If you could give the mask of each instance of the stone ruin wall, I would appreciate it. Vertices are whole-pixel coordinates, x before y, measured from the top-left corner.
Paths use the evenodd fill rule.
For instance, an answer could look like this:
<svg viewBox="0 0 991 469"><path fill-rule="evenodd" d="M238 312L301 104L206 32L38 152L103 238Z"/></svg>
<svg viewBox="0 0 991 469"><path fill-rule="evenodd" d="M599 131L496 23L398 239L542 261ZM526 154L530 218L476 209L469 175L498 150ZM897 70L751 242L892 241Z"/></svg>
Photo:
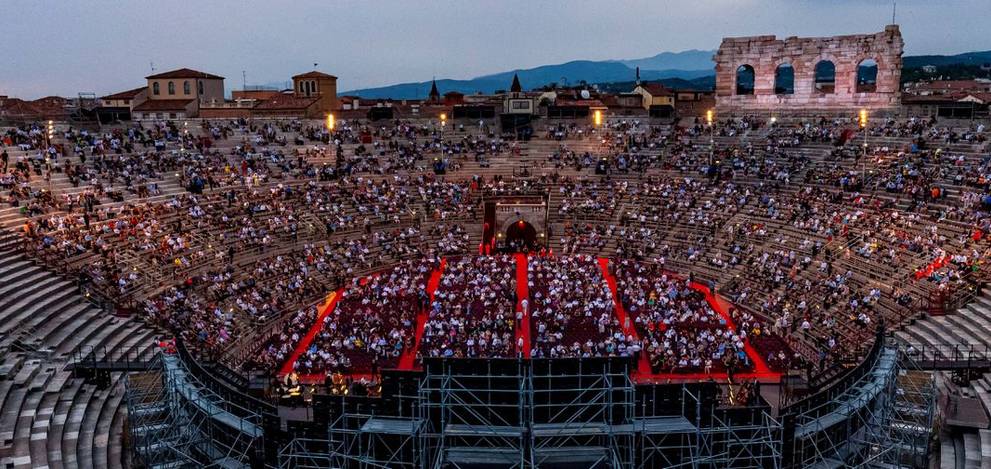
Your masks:
<svg viewBox="0 0 991 469"><path fill-rule="evenodd" d="M813 38L790 37L782 40L772 36L724 38L714 59L716 63L716 111L724 115L736 115L750 113L812 114L817 113L843 114L865 108L875 111L897 112L900 105L900 80L904 42L897 25L888 25L882 33ZM856 92L857 67L865 59L874 59L878 65L876 92ZM835 90L831 93L823 93L815 89L815 65L823 60L832 61L835 67ZM794 94L775 94L775 74L778 64L789 63L794 67ZM736 70L744 64L754 67L754 95L736 95Z"/></svg>

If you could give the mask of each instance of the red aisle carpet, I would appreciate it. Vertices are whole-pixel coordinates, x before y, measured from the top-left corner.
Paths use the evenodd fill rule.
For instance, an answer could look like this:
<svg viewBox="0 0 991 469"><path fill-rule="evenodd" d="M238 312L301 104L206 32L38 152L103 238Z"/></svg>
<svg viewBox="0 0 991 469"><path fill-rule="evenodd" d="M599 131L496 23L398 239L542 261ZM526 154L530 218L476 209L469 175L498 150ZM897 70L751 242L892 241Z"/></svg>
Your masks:
<svg viewBox="0 0 991 469"><path fill-rule="evenodd" d="M608 285L611 291L616 316L622 326L624 334L631 335L638 340L639 338L635 328L632 323L632 320L628 321L628 317L622 304L619 298L617 282L614 276L610 274L608 267L609 259L605 258L599 258L598 261L602 274ZM651 374L650 364L645 350L643 350L639 359L637 369L635 375L647 375Z"/></svg>
<svg viewBox="0 0 991 469"><path fill-rule="evenodd" d="M641 383L658 383L702 380L711 378L721 382L729 378L726 372L708 374L704 373L652 373L647 353L644 349L638 362L637 370L632 376L635 381ZM624 333L638 337L635 328L631 323L627 325L627 315L618 296L618 289L615 277L610 274L608 268L609 259L599 257L599 263L604 277L612 292L617 318L623 326ZM748 342L745 346L745 350L754 366L754 371L747 373L737 373L733 375L738 379L758 379L768 381L780 379L780 373L771 371L764 360ZM727 321L728 327L733 331L736 327L728 313L729 303L724 299L712 294L707 286L693 282L691 287L703 293L710 306Z"/></svg>
<svg viewBox="0 0 991 469"><path fill-rule="evenodd" d="M398 369L403 370L414 370L416 360L429 312L430 306L418 313L416 323L414 344L412 349L407 349L401 357L398 365ZM446 265L446 259L441 258L440 266L431 273L426 288L431 303L433 302L435 293L439 285L440 280Z"/></svg>
<svg viewBox="0 0 991 469"><path fill-rule="evenodd" d="M516 253L516 275L517 293L518 301L516 307L516 311L522 311L522 303L523 299L527 299L529 305L528 280L528 264L527 257L521 253ZM523 350L516 353L522 353L524 358L530 358L531 354L530 319L530 313L529 309L533 309L531 304L528 309L522 316L522 320L517 324L516 333L517 345L522 337Z"/></svg>
<svg viewBox="0 0 991 469"><path fill-rule="evenodd" d="M311 343L322 328L324 318L335 309L337 303L345 290L341 288L331 294L328 298L313 324L308 332L298 344L289 358L283 365L280 372L280 377L293 372L293 365L304 351L309 347Z"/></svg>
<svg viewBox="0 0 991 469"><path fill-rule="evenodd" d="M730 330L735 331L737 327L728 314L729 302L722 298L713 294L707 286L694 282L690 286L704 294L708 303L727 323ZM771 372L764 359L752 346L748 340L745 344L745 350L747 355L754 365L754 375L761 377L780 377L780 373Z"/></svg>

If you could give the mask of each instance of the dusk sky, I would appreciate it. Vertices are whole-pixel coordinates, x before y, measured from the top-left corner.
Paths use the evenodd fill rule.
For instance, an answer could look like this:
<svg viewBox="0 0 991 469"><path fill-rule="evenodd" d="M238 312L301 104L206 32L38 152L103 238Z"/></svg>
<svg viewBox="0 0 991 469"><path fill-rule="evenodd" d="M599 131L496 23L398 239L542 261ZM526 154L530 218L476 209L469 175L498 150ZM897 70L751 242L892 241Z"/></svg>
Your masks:
<svg viewBox="0 0 991 469"><path fill-rule="evenodd" d="M651 56L664 51L717 48L722 37L767 34L786 36L820 36L880 31L891 19L892 1L856 0L577 1L569 2L530 0L496 1L325 1L101 0L2 0L4 19L0 94L25 98L93 92L99 95L142 86L153 62L156 72L185 67L226 76L226 90L242 88L242 70L246 71L248 85L284 82L292 75L317 68L339 77L339 90L441 78L463 78L578 59L624 59ZM898 0L897 13L908 55L945 54L991 49L991 0Z"/></svg>

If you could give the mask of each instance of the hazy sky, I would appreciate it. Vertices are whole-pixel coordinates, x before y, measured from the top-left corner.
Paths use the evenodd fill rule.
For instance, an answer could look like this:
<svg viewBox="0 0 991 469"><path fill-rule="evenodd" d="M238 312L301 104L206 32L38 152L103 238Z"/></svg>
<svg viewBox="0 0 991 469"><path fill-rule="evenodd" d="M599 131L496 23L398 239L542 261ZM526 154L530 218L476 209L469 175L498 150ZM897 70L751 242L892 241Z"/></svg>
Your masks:
<svg viewBox="0 0 991 469"><path fill-rule="evenodd" d="M269 1L251 0L0 0L3 19L0 29L0 95L34 98L53 94L72 96L80 92L111 93L142 85L153 61L156 71L187 67L225 76L227 90L242 88L242 69L249 85L287 81L291 75L317 68L339 77L339 90L437 78L462 78L577 59L617 59L650 56L660 52L717 48L722 37L764 34L818 36L880 31L891 20L892 0L710 0L551 1L533 0L487 1L368 0L364 1L303 0ZM897 16L906 44L906 54L954 53L991 49L991 0L898 0Z"/></svg>

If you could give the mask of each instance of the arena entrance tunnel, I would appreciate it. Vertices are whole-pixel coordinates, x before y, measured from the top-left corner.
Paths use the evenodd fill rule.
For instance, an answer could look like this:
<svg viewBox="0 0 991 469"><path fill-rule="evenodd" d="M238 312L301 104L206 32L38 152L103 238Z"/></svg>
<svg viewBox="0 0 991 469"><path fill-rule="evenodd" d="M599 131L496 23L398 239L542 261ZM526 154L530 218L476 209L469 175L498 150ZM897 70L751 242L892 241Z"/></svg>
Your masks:
<svg viewBox="0 0 991 469"><path fill-rule="evenodd" d="M505 247L507 251L514 252L521 252L538 250L540 246L537 240L537 230L532 224L522 219L509 225L505 232L506 240Z"/></svg>

